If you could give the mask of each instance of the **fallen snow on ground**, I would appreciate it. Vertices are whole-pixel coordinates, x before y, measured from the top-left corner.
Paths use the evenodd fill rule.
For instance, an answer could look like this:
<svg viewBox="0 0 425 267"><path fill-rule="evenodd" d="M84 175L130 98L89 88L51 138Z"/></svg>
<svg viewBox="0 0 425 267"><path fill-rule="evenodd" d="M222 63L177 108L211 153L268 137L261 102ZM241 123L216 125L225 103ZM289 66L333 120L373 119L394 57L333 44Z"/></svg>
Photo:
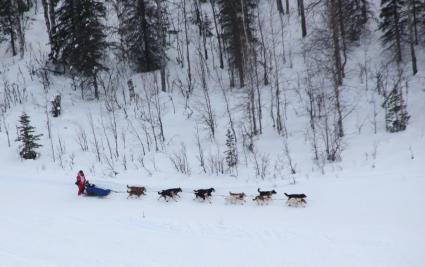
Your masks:
<svg viewBox="0 0 425 267"><path fill-rule="evenodd" d="M58 179L48 174L44 177L1 177L0 199L2 218L0 222L0 250L1 266L44 266L231 266L383 266L423 266L425 262L423 247L425 232L424 220L425 200L425 179L415 176L408 179L391 177L377 173L370 177L352 178L324 178L312 180L303 180L294 185L283 184L275 188L278 192L276 200L267 206L258 206L249 199L245 205L226 205L222 196L214 196L212 204L193 201L192 189L196 187L196 181L186 182L180 202L158 201L156 190L166 187L151 180L147 196L141 199L127 199L127 194L115 193L104 199L77 196L75 187L69 179ZM291 208L284 205L283 192L305 192L308 196L308 205L304 208ZM235 182L225 186L217 186L217 195L224 195L230 190L255 194L257 186ZM101 180L91 181L119 192L125 190L125 185Z"/></svg>

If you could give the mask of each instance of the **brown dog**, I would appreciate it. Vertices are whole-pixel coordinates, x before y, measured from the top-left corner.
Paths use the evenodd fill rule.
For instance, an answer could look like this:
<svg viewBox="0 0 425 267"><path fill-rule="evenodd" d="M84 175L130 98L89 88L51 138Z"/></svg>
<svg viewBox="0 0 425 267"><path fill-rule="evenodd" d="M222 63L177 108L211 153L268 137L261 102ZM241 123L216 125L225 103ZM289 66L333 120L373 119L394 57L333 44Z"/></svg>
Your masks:
<svg viewBox="0 0 425 267"><path fill-rule="evenodd" d="M129 194L127 198L128 198L134 195L135 197L136 195L139 199L141 195L145 195L146 188L144 187L133 186L129 186L127 185L128 190L127 191L128 195Z"/></svg>

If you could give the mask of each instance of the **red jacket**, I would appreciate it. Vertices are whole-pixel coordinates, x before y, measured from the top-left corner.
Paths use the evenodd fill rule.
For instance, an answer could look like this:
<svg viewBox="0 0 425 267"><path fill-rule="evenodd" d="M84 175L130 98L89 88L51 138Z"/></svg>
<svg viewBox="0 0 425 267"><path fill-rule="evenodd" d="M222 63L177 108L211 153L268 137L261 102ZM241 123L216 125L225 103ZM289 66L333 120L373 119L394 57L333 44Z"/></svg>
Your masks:
<svg viewBox="0 0 425 267"><path fill-rule="evenodd" d="M79 176L77 176L77 181L76 183L78 187L78 195L80 195L84 192L85 188L85 181L86 181L84 176L77 175Z"/></svg>
<svg viewBox="0 0 425 267"><path fill-rule="evenodd" d="M77 178L77 184L81 184L84 185L85 181L85 177L83 176L78 175Z"/></svg>

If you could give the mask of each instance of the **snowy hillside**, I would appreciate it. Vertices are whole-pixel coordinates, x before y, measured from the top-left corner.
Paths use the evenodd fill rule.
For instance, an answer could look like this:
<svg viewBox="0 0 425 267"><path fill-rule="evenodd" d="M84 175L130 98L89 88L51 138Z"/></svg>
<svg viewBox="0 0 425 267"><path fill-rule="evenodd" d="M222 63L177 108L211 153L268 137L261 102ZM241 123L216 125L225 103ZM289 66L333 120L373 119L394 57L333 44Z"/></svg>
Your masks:
<svg viewBox="0 0 425 267"><path fill-rule="evenodd" d="M0 25L0 201L1 218L0 222L0 266L231 266L406 266L419 267L425 265L425 164L425 71L423 43L415 46L418 72L412 75L409 45L403 51L404 60L396 65L391 59L393 55L381 42L380 1L367 1L369 18L358 40L350 44L339 37L346 49L342 84L335 85L340 70L333 69L331 34L326 22L329 12L321 1L304 0L307 35L302 37L300 7L290 1L289 14L280 14L275 0L260 0L255 10L253 26L256 30L255 57L245 59L245 79L243 87L236 67L231 71L230 48L224 49L224 66L220 69L221 44L216 33L225 38L222 21L213 19L227 1L203 1L173 0L164 2L167 16L166 54L167 62L164 70L139 73L130 65L131 55L123 61L119 41L123 40L119 1L105 1L106 13L106 39L111 45L103 51L102 62L107 69L100 71L96 79L100 97L96 98L95 89L82 75L74 75L72 67L65 74L49 60L50 47L42 1L34 0L31 8L22 15L25 43L23 53L12 56L11 46ZM42 134L35 161L20 158L19 121L23 112L29 115L36 134ZM390 133L388 126L391 91L400 94L409 119L405 130ZM107 198L77 196L75 178L79 170L84 170L87 179L98 186L114 190ZM307 205L303 208L288 207L284 193L306 193ZM179 201L158 201L158 190L182 187ZM194 201L193 189L215 187L211 203ZM259 205L253 201L258 189L278 191L268 205ZM147 195L139 199L127 198L127 185L146 186ZM225 204L229 192L245 192L247 199L244 205ZM195 19L199 8L210 32L202 36ZM51 113L52 101L58 94L61 98L61 115L55 118ZM233 165L229 163L230 151L238 156Z"/></svg>

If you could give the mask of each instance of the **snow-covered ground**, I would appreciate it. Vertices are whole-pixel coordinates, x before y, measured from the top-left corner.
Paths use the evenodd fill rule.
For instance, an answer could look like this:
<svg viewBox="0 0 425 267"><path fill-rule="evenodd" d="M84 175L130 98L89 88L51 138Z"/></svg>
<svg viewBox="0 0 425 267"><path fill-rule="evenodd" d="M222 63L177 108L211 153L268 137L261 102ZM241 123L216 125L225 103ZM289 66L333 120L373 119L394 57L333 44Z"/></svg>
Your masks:
<svg viewBox="0 0 425 267"><path fill-rule="evenodd" d="M195 202L190 191L198 185L193 179L184 186L181 202L167 202L157 201L156 189L165 187L163 182L148 187L148 195L142 199L126 199L126 194L114 193L105 199L76 196L76 189L68 179L60 179L52 174L37 173L30 177L0 177L0 194L1 212L0 231L1 237L0 248L1 266L13 267L18 266L172 266L358 266L385 267L398 266L421 267L425 262L423 247L425 232L424 220L425 200L425 179L419 175L392 177L387 171L355 177L326 178L303 180L296 185L282 185L275 188L278 192L277 198L282 199L284 192L307 192L309 204L304 208L292 208L285 206L283 200L277 200L267 206L258 206L250 201L243 205L225 205L223 197L215 196L212 204ZM255 194L257 186L240 183L231 183L227 185L217 182L217 195L226 194L229 189ZM110 184L115 190L124 190L125 186L117 184Z"/></svg>
<svg viewBox="0 0 425 267"><path fill-rule="evenodd" d="M0 57L0 100L4 95L6 82L26 89L22 103L16 102L0 116L0 267L99 266L106 267L129 266L223 266L390 267L425 267L425 105L423 52L418 50L419 73L414 77L406 76L409 82L405 97L411 117L406 131L393 134L386 133L381 98L374 90L374 72L384 60L375 25L371 25L371 34L351 52L342 94L344 108L344 131L342 161L322 164L312 160L311 141L308 137L308 118L296 85L304 72L298 21L295 15L284 21L284 30L286 57L294 56L278 69L287 104L286 123L288 134L285 138L277 134L269 117L270 87L263 89L263 134L254 139L257 156L244 152L239 141L240 162L237 174L205 174L199 165L196 128L206 157L223 156L225 134L229 124L220 82L227 86L226 71L214 70L218 63L210 59L208 63L211 70L208 82L217 124L216 136L213 140L200 122L199 108L203 105L197 71L195 46L192 57L196 89L187 104L176 86L170 87L175 91L159 94L166 141L157 153L153 148L143 156L141 144L146 140L139 115L145 106L127 105L116 109L119 156L110 156L113 149L111 115L106 110L106 101L82 101L79 91L73 91L69 77L50 75L51 87L45 92L39 79L29 74L37 66L35 59L48 50L42 12L32 16L26 34L28 51L24 59L12 58L6 53ZM43 133L41 155L37 160L23 161L19 158L15 127L22 110L29 114L37 133ZM92 183L116 191L106 198L78 197L74 176L82 168ZM240 106L246 96L242 88L227 91L239 138L244 110ZM169 157L180 151L182 143L186 148L191 175L176 172ZM281 28L270 2L262 1L265 36L271 38L269 24ZM259 206L251 200L259 187L264 190L276 189L275 199L270 205ZM58 118L47 117L44 109L57 92L62 95L62 115ZM292 208L285 205L284 193L306 193L308 202L305 208ZM178 202L158 201L158 190L181 186L183 192ZM216 191L211 204L193 201L193 189L214 187ZM185 82L186 74L175 62L175 51L170 49L169 78ZM225 205L224 197L229 191L247 193L248 197L246 205ZM147 196L140 199L127 199L126 185L147 186ZM254 160L269 159L264 179L255 174ZM366 62L370 65L369 88L359 77L359 66ZM143 97L144 80L138 75L132 75L138 93ZM297 174L292 175L283 143L287 145ZM87 135L88 151L83 151L78 143L83 131ZM100 162L95 152L94 140L95 134L101 143ZM193 47L197 41L197 31L190 33ZM47 133L48 118L51 126L51 139ZM211 41L208 46L213 52L215 43ZM92 117L94 134L89 124ZM377 123L375 134L374 117Z"/></svg>

